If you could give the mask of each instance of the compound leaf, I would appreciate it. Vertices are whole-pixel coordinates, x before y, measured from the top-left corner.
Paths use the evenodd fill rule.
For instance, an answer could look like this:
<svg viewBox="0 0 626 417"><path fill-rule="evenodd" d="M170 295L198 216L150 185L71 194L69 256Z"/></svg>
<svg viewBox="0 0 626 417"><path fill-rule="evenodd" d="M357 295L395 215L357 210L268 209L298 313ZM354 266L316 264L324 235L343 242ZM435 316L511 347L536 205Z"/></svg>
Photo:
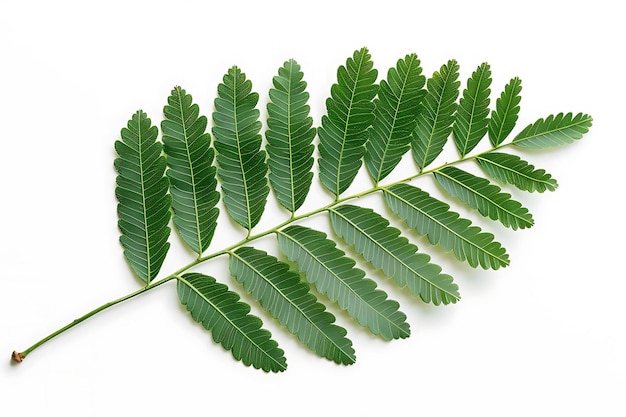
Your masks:
<svg viewBox="0 0 626 417"><path fill-rule="evenodd" d="M313 176L312 172L314 147L312 143L316 132L312 125L313 121L309 114L310 109L307 103L310 95L305 91L306 85L300 67L295 60L289 60L278 70L278 75L273 78L273 87L269 92L270 100L267 105L268 118L266 136L268 144L266 148L268 154L269 174L269 180L280 204L293 213L303 204L310 188Z"/></svg>
<svg viewBox="0 0 626 417"><path fill-rule="evenodd" d="M226 210L235 221L249 231L258 223L264 210L268 194L266 152L260 149L262 138L259 133L261 126L259 119L260 112L256 107L259 98L258 94L252 91L252 85L238 67L232 66L223 78L223 83L218 84L218 97L214 100L215 110L213 114L215 145L217 152L217 173L220 179Z"/></svg>
<svg viewBox="0 0 626 417"><path fill-rule="evenodd" d="M240 301L237 294L228 290L226 285L219 283L212 277L198 273L188 273L178 278L177 289L180 301L187 309L195 321L202 324L204 328L210 331L215 342L220 344L226 349L231 351L235 359L241 361L246 365L269 372L285 371L287 365L282 351L271 337L270 332L261 328L262 322L258 317L249 314L250 306Z"/></svg>
<svg viewBox="0 0 626 417"><path fill-rule="evenodd" d="M451 211L449 205L432 197L421 189L405 184L397 184L384 189L385 199L391 210L406 221L409 227L413 228L420 234L427 237L431 244L438 245L445 251L452 251L457 259L461 261L466 261L473 267L480 265L483 269L506 267L509 263L509 256L499 242L495 242L493 234L482 232L479 227L471 225L471 221L460 217L458 213Z"/></svg>
<svg viewBox="0 0 626 417"><path fill-rule="evenodd" d="M390 226L388 221L372 210L351 205L343 205L330 210L330 218L334 231L376 268L380 269L388 276L393 278L400 287L408 286L411 294L418 296L425 302L431 302L436 305L454 303L460 299L457 285L452 281L452 277L441 273L441 268L437 265L431 263L428 255L417 252L418 248L403 237L398 229Z"/></svg>
<svg viewBox="0 0 626 417"><path fill-rule="evenodd" d="M375 108L375 117L372 125L369 129L369 139L366 144L365 163L371 177L377 183L388 175L400 161L403 155L409 150L412 132L415 127L415 120L419 104L425 94L423 88L425 81L417 54L411 54L402 59L398 60L396 67L389 69L387 79L380 82L378 97L374 100Z"/></svg>
<svg viewBox="0 0 626 417"><path fill-rule="evenodd" d="M480 155L476 159L483 170L491 177L504 183L513 185L521 190L531 192L536 191L540 192L549 191L554 191L558 186L557 181L543 169L537 169L532 165L515 155L496 152L491 152Z"/></svg>
<svg viewBox="0 0 626 417"><path fill-rule="evenodd" d="M356 359L350 338L319 298L319 292L375 335L387 340L409 337L411 329L398 305L324 233L296 224L328 211L336 241L342 240L364 259L414 296L434 305L455 303L461 298L454 280L379 214L371 209L345 203L381 191L388 207L411 228L444 251L475 268L498 269L509 265L509 253L493 236L452 210L448 204L407 183L431 173L446 192L485 216L515 230L529 227L534 223L530 212L491 180L531 192L553 191L558 185L551 175L514 155L499 152L504 147L540 149L564 145L579 140L593 125L588 114L559 113L527 125L513 140L508 139L517 122L521 99L521 80L512 78L489 113L491 74L488 63L482 63L472 74L459 102L459 66L455 60L448 61L426 81L415 53L398 60L379 86L369 51L362 47L339 67L318 129L314 129L302 70L295 60L286 61L273 79L267 106L267 147L263 150L258 95L237 65L230 68L219 85L212 115L214 147L207 129L208 121L182 87L174 87L164 109L163 144L157 141L158 130L141 110L134 114L115 143L116 192L121 246L131 269L146 285L141 289L90 311L11 358L19 362L45 342L111 306L176 279L178 297L194 319L211 332L213 339L246 365L269 372L281 372L288 366L282 349L239 295L213 278L189 270L228 253L230 273L266 311L312 351L338 364L353 364ZM169 248L171 216L183 241L199 256L163 279L155 281ZM248 231L245 238L206 255L216 230L220 186L227 215ZM315 133L319 132L319 182L335 197L304 213L296 214L310 195ZM280 204L292 215L259 232L252 233L265 209L271 186ZM410 147L419 171L387 185L379 185L399 163ZM280 250L295 266L247 245L275 233ZM375 184L370 188L343 197L364 163ZM440 157L450 135L460 156L436 168L425 169ZM458 164L474 158L489 179L458 169ZM467 156L488 133L492 149Z"/></svg>
<svg viewBox="0 0 626 417"><path fill-rule="evenodd" d="M289 266L264 252L250 247L242 247L230 253L229 267L231 273L255 299L259 301L262 307L299 339L302 343L321 356L340 364L351 364L355 362L355 356L351 341L345 337L346 329L333 324L335 318L309 291L309 287L306 283L301 281L298 274L289 270Z"/></svg>
<svg viewBox="0 0 626 417"><path fill-rule="evenodd" d="M468 154L480 141L486 133L488 128L489 102L491 75L490 67L487 63L483 63L476 69L468 80L467 87L464 91L456 111L452 132L455 144L462 157Z"/></svg>
<svg viewBox="0 0 626 417"><path fill-rule="evenodd" d="M215 190L217 186L216 169L213 165L215 151L210 146L210 136L206 131L208 118L199 115L199 106L192 102L192 97L182 88L177 86L172 91L164 110L164 119L161 124L165 152L168 166L167 175L171 184L170 192L172 196L173 221L183 240L190 248L200 255L208 248L217 225L219 193Z"/></svg>
<svg viewBox="0 0 626 417"><path fill-rule="evenodd" d="M168 240L170 232L169 226L171 198L168 193L169 185L165 172L166 166L165 158L161 155L162 145L157 141L158 129L151 125L151 121L143 111L138 110L128 122L127 127L121 130L121 140L115 141L115 148L118 156L113 163L118 173L116 183L117 210L119 219L118 225L121 232L120 241L124 249L124 254L135 274L148 285L156 277L161 267L169 248Z"/></svg>
<svg viewBox="0 0 626 417"><path fill-rule="evenodd" d="M480 214L493 220L498 220L505 226L515 230L519 228L523 229L531 227L534 223L529 211L518 202L512 199L510 194L504 193L495 185L490 183L487 179L476 176L453 166L448 166L434 172L435 179L449 194L456 197L470 207L477 210Z"/></svg>
<svg viewBox="0 0 626 417"><path fill-rule="evenodd" d="M579 113L575 116L571 113L559 113L557 116L551 115L544 119L540 119L534 123L529 125L525 128L513 139L512 144L522 148L541 149L565 145L573 142L581 138L588 131L592 124L593 118L587 114Z"/></svg>
<svg viewBox="0 0 626 417"><path fill-rule="evenodd" d="M422 170L435 160L442 151L451 133L454 120L454 114L457 106L456 101L459 94L460 83L458 79L459 75L459 66L455 60L450 60L437 71L427 80L427 95L421 102L419 106L415 129L412 135L412 151L414 159L418 166Z"/></svg>
<svg viewBox="0 0 626 417"><path fill-rule="evenodd" d="M405 314L398 310L399 304L395 301L388 299L386 293L376 288L376 283L369 279L365 278L365 273L354 266L356 262L345 256L344 252L337 248L334 242L328 239L324 233L301 226L290 226L276 233L281 251L293 262L297 263L299 270L305 273L307 281L315 285L318 291L326 295L332 301L337 303L362 325L366 327L374 334L379 335L386 339L404 338L409 336L409 326Z"/></svg>
<svg viewBox="0 0 626 417"><path fill-rule="evenodd" d="M520 105L521 98L520 93L522 89L521 80L516 76L506 85L500 97L496 101L496 108L492 111L488 126L488 133L490 141L494 147L500 145L509 135L515 126L520 109Z"/></svg>
<svg viewBox="0 0 626 417"><path fill-rule="evenodd" d="M337 83L331 87L331 97L326 100L327 114L322 117L321 126L318 130L319 140L319 159L320 179L323 185L337 197L350 186L362 164L362 158L365 151L365 144L368 138L368 129L374 118L374 107L373 100L377 93L378 87L375 83L377 76L377 70L373 68L372 58L365 47L354 52L353 56L347 59L345 66L340 66L337 72Z"/></svg>

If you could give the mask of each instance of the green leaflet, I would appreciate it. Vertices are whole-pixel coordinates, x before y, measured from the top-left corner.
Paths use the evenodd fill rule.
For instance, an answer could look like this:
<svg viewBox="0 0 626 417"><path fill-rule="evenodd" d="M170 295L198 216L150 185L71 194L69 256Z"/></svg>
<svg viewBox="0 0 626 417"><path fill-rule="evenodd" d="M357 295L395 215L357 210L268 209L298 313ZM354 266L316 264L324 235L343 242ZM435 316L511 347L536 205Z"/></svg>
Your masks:
<svg viewBox="0 0 626 417"><path fill-rule="evenodd" d="M456 197L470 207L477 210L480 214L493 220L498 220L505 226L515 230L519 228L523 229L531 227L534 223L531 214L518 202L512 199L510 194L501 192L500 188L483 178L478 177L452 166L448 166L434 172L435 179L449 194Z"/></svg>
<svg viewBox="0 0 626 417"><path fill-rule="evenodd" d="M115 148L118 155L114 163L118 173L117 178L116 196L118 200L118 225L121 232L120 241L124 249L124 254L132 269L141 280L148 284L157 276L169 248L168 238L170 233L169 223L171 198L168 193L168 180L165 176L166 160L161 154L162 144L156 141L158 133L157 128L151 125L151 120L139 109L128 122L127 127L121 130L121 141L115 141Z"/></svg>
<svg viewBox="0 0 626 417"><path fill-rule="evenodd" d="M488 124L488 133L490 141L494 147L500 145L509 135L515 126L520 108L519 104L521 100L520 92L522 91L521 80L516 76L506 85L500 97L496 101L496 109L493 110Z"/></svg>
<svg viewBox="0 0 626 417"><path fill-rule="evenodd" d="M237 294L228 290L224 284L217 283L214 278L198 273L189 273L178 278L177 288L179 299L191 314L193 320L200 323L211 332L214 341L232 352L234 358L243 362L247 366L251 366L269 372L277 372L284 371L287 365L283 353L268 331L261 328L262 323L259 318L249 314L250 308L247 304L240 302Z"/></svg>
<svg viewBox="0 0 626 417"><path fill-rule="evenodd" d="M435 72L427 82L427 95L421 102L419 106L415 129L412 135L411 145L414 159L418 166L422 170L435 160L442 151L452 131L455 110L457 106L456 101L459 94L460 83L457 79L459 75L459 66L455 60L451 60L446 64L442 66L439 72Z"/></svg>
<svg viewBox="0 0 626 417"><path fill-rule="evenodd" d="M212 166L215 152L210 146L210 135L206 132L207 118L199 115L199 106L192 103L192 97L180 87L174 87L164 109L164 119L161 124L163 135L164 150L167 157L167 175L171 184L170 191L172 197L173 221L182 238L189 247L200 255L208 248L217 225L219 194L217 190L216 168Z"/></svg>
<svg viewBox="0 0 626 417"><path fill-rule="evenodd" d="M270 101L267 105L268 118L267 123L268 127L266 132L268 160L270 172L269 179L280 204L293 213L302 205L307 195L312 182L313 174L311 170L314 161L312 155L314 150L313 141L316 132L312 125L313 120L309 115L310 108L307 103L309 95L305 90L306 86L300 67L295 60L289 60L278 70L278 75L273 78L273 87L269 93Z"/></svg>
<svg viewBox="0 0 626 417"><path fill-rule="evenodd" d="M315 285L318 291L325 295L332 301L336 302L362 325L367 327L374 334L379 335L386 339L404 338L409 336L409 325L405 321L406 315L398 310L399 304L395 301L388 299L386 293L377 289L374 281L366 278L363 271L354 267L355 263L352 259L345 257L344 252L336 248L335 243L327 238L324 233L300 226L291 226L277 233L279 247L290 261L297 263L299 271L304 272L307 280Z"/></svg>
<svg viewBox="0 0 626 417"><path fill-rule="evenodd" d="M366 144L365 164L373 180L377 183L388 175L400 161L403 155L409 150L412 132L414 128L419 104L425 94L423 88L425 81L425 77L421 75L422 71L419 60L416 54L411 54L398 61L396 67L389 69L387 79L380 82L378 96L374 101L375 107L373 124L369 129L369 139Z"/></svg>
<svg viewBox="0 0 626 417"><path fill-rule="evenodd" d="M391 210L406 221L409 226L415 229L418 233L427 237L431 244L438 245L445 251L452 251L457 259L462 261L466 260L473 267L480 265L483 269L506 267L509 263L508 255L500 243L496 242L493 235L481 231L479 227L471 225L471 221L460 217L456 212L451 211L449 205L434 198L418 188L405 184L398 184L384 189L385 199Z"/></svg>
<svg viewBox="0 0 626 417"><path fill-rule="evenodd" d="M390 226L388 221L370 209L349 205L343 205L330 210L330 217L334 231L375 267L382 270L386 275L393 278L400 287L408 286L411 294L418 296L425 302L431 302L436 305L454 303L460 299L458 288L449 275L441 274L441 268L437 265L430 263L430 258L427 254L417 253L418 248L400 235L400 230Z"/></svg>
<svg viewBox="0 0 626 417"><path fill-rule="evenodd" d="M326 100L327 114L322 117L321 126L318 130L319 140L319 159L320 179L323 185L337 197L350 186L362 164L362 157L365 150L364 146L368 138L368 129L374 118L374 105L372 101L377 94L378 88L375 83L377 76L377 70L373 68L372 58L365 47L354 52L353 57L347 59L345 66L340 66L337 72L337 83L331 87L331 97Z"/></svg>
<svg viewBox="0 0 626 417"><path fill-rule="evenodd" d="M289 270L289 266L264 252L250 247L241 247L236 251L230 253L229 264L230 272L261 305L267 311L293 334L295 334L302 343L321 356L340 364L353 364L356 359L351 341L345 337L346 329L333 324L335 318L309 291L309 286L301 280L298 274Z"/></svg>
<svg viewBox="0 0 626 417"><path fill-rule="evenodd" d="M462 158L466 155L477 145L487 132L488 126L489 105L490 101L489 97L490 91L489 87L491 83L491 72L488 63L483 63L476 70L468 80L467 87L464 91L456 111L452 132L455 144Z"/></svg>
<svg viewBox="0 0 626 417"><path fill-rule="evenodd" d="M256 106L259 97L257 93L251 91L253 86L238 67L234 66L227 72L218 88L218 96L215 100L215 110L213 114L215 143L218 164L217 173L220 178L226 210L235 221L249 231L258 223L264 210L268 193L266 153L260 149L262 138L259 132L261 128L260 113Z"/></svg>
<svg viewBox="0 0 626 417"><path fill-rule="evenodd" d="M495 152L491 152L480 155L476 159L481 167L489 176L506 184L510 184L515 186L521 190L531 192L536 191L540 192L549 191L554 191L558 186L557 182L552 176L542 169L535 170L534 166L515 155Z"/></svg>
<svg viewBox="0 0 626 417"><path fill-rule="evenodd" d="M557 116L551 115L545 119L540 119L534 123L529 125L525 128L513 139L512 144L522 148L540 149L565 145L581 138L590 128L593 120L591 116L579 112L575 117L572 113L564 114L560 112Z"/></svg>

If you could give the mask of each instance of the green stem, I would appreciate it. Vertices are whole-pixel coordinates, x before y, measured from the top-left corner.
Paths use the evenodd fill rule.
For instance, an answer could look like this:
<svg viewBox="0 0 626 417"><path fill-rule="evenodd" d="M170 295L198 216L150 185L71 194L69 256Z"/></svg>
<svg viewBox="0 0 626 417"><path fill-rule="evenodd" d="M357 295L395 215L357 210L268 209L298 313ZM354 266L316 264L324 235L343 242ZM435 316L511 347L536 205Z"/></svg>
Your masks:
<svg viewBox="0 0 626 417"><path fill-rule="evenodd" d="M21 362L33 351L50 340L70 329L98 313L124 301L131 299L158 286L175 278L176 276L172 275L150 284L132 293L126 295L113 301L107 303L87 313L42 339L24 351L22 352L13 352L13 359L17 362Z"/></svg>
<svg viewBox="0 0 626 417"><path fill-rule="evenodd" d="M322 212L327 211L338 205L347 201L360 198L365 196L385 189L397 184L409 182L416 178L436 171L444 167L465 161L474 159L481 155L501 148L510 145L507 143L498 146L481 153L471 156L465 156L453 162L447 163L427 171L421 171L407 178L382 186L377 184L373 187L367 190L342 198L337 197L330 203L318 209L303 214L297 215L293 212L289 218L275 227L253 235L249 229L246 237L240 241L226 248L205 256L201 256L170 275L160 280L154 282L138 290L113 301L107 303L91 311L49 335L22 352L13 352L13 361L20 362L26 358L30 353L45 343L91 317L117 304L149 291L171 280L176 279L185 272L195 266L214 258L231 252L241 246L268 235L276 233L281 229L295 222L318 214Z"/></svg>

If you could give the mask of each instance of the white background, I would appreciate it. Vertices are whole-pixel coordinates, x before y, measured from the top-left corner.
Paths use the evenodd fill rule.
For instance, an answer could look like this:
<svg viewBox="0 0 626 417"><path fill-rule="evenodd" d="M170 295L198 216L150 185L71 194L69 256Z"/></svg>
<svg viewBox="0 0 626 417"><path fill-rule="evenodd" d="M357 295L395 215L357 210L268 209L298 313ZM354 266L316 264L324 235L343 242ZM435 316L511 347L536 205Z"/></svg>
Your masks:
<svg viewBox="0 0 626 417"><path fill-rule="evenodd" d="M2 183L0 254L0 367L0 416L214 415L285 416L289 415L568 416L626 416L625 302L623 182L624 128L624 15L607 1L473 2L326 1L136 2L0 1L0 176ZM41 347L17 367L8 360L13 349L21 350L89 310L139 288L139 282L130 274L118 244L113 143L131 114L141 107L158 124L170 89L181 84L209 117L218 82L232 64L240 65L261 95L262 116L272 76L287 58L296 58L305 72L315 126L319 122L337 67L362 45L369 48L381 79L398 58L416 51L428 76L451 57L460 62L462 84L482 61L490 62L493 74L492 97L497 97L508 79L518 75L523 81L521 112L517 130L541 117L560 112L585 112L594 116L594 126L582 141L554 151L523 154L528 161L552 174L561 184L555 193L529 194L512 191L534 215L535 227L517 232L472 217L509 249L511 267L496 271L474 270L431 248L415 235L408 234L457 280L463 298L458 304L444 307L427 306L378 279L407 315L413 336L388 343L375 339L338 312L338 322L347 328L358 356L357 364L343 368L311 354L255 307L287 355L289 369L282 374L265 374L237 363L179 306L172 282L102 313ZM165 275L192 260L173 234L171 252L162 269ZM223 214L212 250L242 237ZM242 292L228 275L224 258L199 268ZM271 196L260 230L284 218ZM316 207L329 195L320 190L317 178L307 207ZM307 223L326 231L327 219L321 215ZM372 183L362 174L353 189L365 189ZM399 175L414 172L410 160L404 160ZM276 252L272 239L260 242L258 246ZM433 188L431 178L422 178L416 185ZM358 203L378 205L379 196Z"/></svg>

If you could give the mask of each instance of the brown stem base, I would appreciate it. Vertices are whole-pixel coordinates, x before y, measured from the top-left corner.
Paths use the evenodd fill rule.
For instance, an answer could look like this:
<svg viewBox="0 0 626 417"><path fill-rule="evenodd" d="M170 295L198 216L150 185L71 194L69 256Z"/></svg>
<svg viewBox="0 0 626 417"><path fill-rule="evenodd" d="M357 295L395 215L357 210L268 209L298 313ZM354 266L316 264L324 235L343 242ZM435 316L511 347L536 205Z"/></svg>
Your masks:
<svg viewBox="0 0 626 417"><path fill-rule="evenodd" d="M21 353L14 351L12 354L12 360L17 363L21 363L25 358Z"/></svg>

